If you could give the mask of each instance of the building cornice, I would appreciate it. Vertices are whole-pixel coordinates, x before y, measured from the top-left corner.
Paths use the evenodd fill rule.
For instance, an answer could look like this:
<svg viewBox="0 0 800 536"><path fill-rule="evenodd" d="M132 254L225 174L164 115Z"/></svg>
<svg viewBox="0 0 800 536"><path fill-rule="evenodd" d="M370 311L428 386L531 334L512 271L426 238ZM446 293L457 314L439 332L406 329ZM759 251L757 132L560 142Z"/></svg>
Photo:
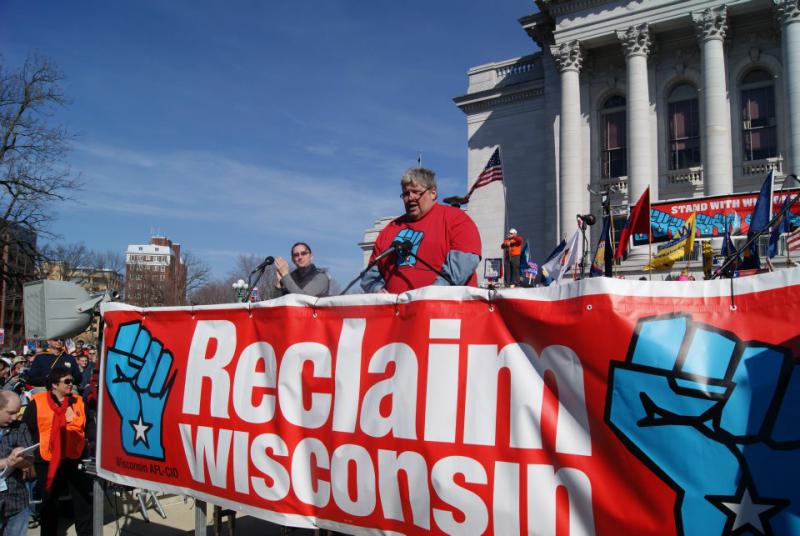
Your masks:
<svg viewBox="0 0 800 536"><path fill-rule="evenodd" d="M452 101L467 115L471 115L483 112L496 107L520 102L544 96L544 80L536 80L521 84L487 90L456 97Z"/></svg>
<svg viewBox="0 0 800 536"><path fill-rule="evenodd" d="M546 12L555 17L578 11L589 9L599 5L611 3L616 0L536 0L536 3L542 12Z"/></svg>
<svg viewBox="0 0 800 536"><path fill-rule="evenodd" d="M532 40L543 50L555 43L553 33L555 29L555 23L552 17L548 13L540 12L522 17L517 20Z"/></svg>

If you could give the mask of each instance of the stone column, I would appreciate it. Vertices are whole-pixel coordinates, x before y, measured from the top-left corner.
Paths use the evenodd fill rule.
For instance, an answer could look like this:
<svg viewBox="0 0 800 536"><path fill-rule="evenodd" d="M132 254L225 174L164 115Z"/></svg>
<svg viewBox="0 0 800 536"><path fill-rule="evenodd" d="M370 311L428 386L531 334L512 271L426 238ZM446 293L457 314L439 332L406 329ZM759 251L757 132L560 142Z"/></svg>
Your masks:
<svg viewBox="0 0 800 536"><path fill-rule="evenodd" d="M788 162L784 168L784 174L795 173L800 174L800 2L796 0L774 0L777 10L782 29L782 36L784 83L786 94L786 106L788 121Z"/></svg>
<svg viewBox="0 0 800 536"><path fill-rule="evenodd" d="M584 211L584 187L585 181L581 181L580 88L580 79L579 74L582 64L582 52L578 41L574 41L551 46L551 52L561 76L561 96L559 142L559 192L558 196L559 212L559 236L570 235L576 228L576 216Z"/></svg>
<svg viewBox="0 0 800 536"><path fill-rule="evenodd" d="M648 24L629 27L626 31L617 31L617 37L621 42L625 52L627 69L626 77L627 81L627 165L628 197L630 204L634 203L649 185L652 178L652 168L650 158L650 104L648 84L648 73L647 56L652 51Z"/></svg>
<svg viewBox="0 0 800 536"><path fill-rule="evenodd" d="M706 195L730 194L733 190L733 176L730 108L728 94L724 47L723 43L727 27L727 9L724 5L692 14L701 48L703 69L702 76L703 86L701 90L704 107L704 122L703 126L704 148L703 160L704 164L704 182Z"/></svg>

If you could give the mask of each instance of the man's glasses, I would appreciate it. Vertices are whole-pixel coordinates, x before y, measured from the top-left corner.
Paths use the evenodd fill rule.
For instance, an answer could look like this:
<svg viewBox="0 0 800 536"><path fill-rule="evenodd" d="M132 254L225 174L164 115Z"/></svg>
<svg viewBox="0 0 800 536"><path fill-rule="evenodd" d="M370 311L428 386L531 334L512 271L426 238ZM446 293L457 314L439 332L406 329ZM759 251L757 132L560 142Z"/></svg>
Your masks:
<svg viewBox="0 0 800 536"><path fill-rule="evenodd" d="M430 187L420 191L409 190L401 193L400 196L403 199L413 199L417 200L421 198L424 194L428 192L431 188Z"/></svg>
<svg viewBox="0 0 800 536"><path fill-rule="evenodd" d="M62 383L66 385L72 385L73 383L73 379L62 379L61 382Z"/></svg>
<svg viewBox="0 0 800 536"><path fill-rule="evenodd" d="M308 251L304 251L300 252L296 252L291 255L294 257L301 257L309 255L311 253Z"/></svg>

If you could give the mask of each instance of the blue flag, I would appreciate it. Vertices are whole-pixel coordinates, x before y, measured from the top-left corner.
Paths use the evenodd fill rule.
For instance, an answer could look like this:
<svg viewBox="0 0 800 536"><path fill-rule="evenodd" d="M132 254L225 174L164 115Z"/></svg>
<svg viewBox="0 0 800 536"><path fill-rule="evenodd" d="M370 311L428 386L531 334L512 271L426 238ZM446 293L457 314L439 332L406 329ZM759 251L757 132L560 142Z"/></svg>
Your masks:
<svg viewBox="0 0 800 536"><path fill-rule="evenodd" d="M790 230L789 206L791 202L792 196L787 194L787 195L781 207L780 212L782 215L771 229L768 250L768 255L770 259L777 255L779 238L781 234L789 232Z"/></svg>
<svg viewBox="0 0 800 536"><path fill-rule="evenodd" d="M613 260L613 250L611 246L610 229L611 217L608 215L603 218L603 226L600 238L598 242L596 252L590 270L590 277L611 276L611 264Z"/></svg>
<svg viewBox="0 0 800 536"><path fill-rule="evenodd" d="M726 258L734 253L735 253L736 249L732 241L730 232L732 223L730 218L726 218L724 240L721 249L721 255Z"/></svg>
<svg viewBox="0 0 800 536"><path fill-rule="evenodd" d="M520 257L520 261L519 272L520 278L526 277L525 271L529 268L528 264L530 260L529 242L526 239L521 251Z"/></svg>
<svg viewBox="0 0 800 536"><path fill-rule="evenodd" d="M762 186L753 211L751 215L748 233L748 240L761 231L766 229L771 219L772 197L773 182L774 170L770 170ZM760 268L760 261L758 249L758 240L755 240L750 246L748 251L745 251L743 262L741 269L754 268Z"/></svg>
<svg viewBox="0 0 800 536"><path fill-rule="evenodd" d="M549 255L541 266L540 270L542 282L546 287L554 281L554 277L551 276L552 266L547 264L560 255L566 247L566 240L562 239L560 243L556 247Z"/></svg>

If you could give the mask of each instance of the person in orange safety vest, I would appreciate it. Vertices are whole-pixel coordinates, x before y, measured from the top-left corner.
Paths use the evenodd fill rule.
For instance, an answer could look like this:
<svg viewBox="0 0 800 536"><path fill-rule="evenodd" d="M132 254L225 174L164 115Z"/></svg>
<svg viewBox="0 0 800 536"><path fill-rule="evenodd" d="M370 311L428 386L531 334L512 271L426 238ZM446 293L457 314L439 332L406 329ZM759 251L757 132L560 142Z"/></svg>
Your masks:
<svg viewBox="0 0 800 536"><path fill-rule="evenodd" d="M41 536L57 535L58 525L58 498L67 488L72 498L76 533L80 536L92 535L92 517L90 491L92 480L78 467L85 450L85 437L86 415L82 398L73 392L74 382L73 371L66 368L56 367L47 375L46 390L34 394L24 413L23 419L30 431L33 443L40 443L35 453L34 465L37 477L36 486L42 501L40 514Z"/></svg>
<svg viewBox="0 0 800 536"><path fill-rule="evenodd" d="M515 228L511 228L501 246L505 253L504 258L504 278L506 286L511 287L517 286L520 282L520 259L524 241L523 237L519 236Z"/></svg>

